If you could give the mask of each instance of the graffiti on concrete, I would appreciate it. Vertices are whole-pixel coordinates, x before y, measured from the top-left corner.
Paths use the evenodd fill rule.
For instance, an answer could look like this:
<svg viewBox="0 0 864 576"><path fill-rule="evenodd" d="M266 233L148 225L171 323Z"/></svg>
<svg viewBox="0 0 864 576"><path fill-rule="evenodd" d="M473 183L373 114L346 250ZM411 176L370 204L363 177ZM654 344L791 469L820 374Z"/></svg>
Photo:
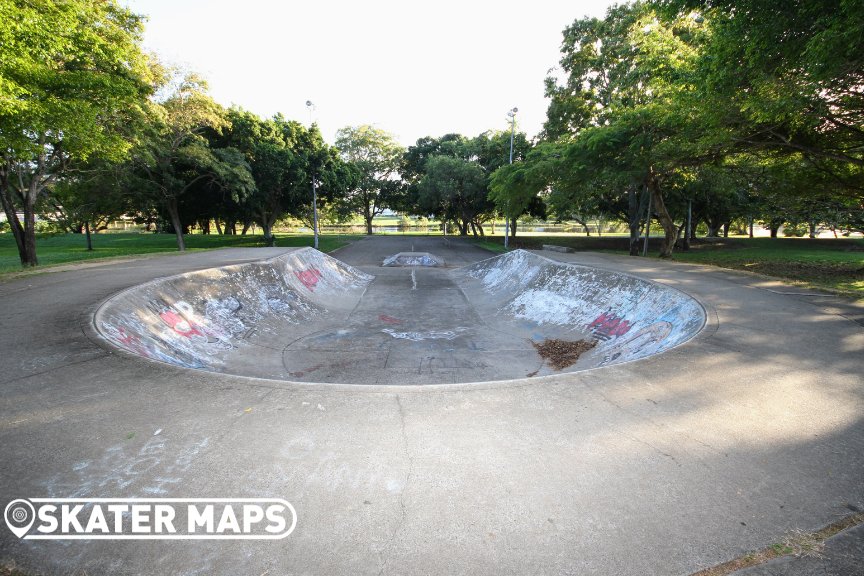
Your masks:
<svg viewBox="0 0 864 576"><path fill-rule="evenodd" d="M313 292L322 276L321 272L316 268L310 268L305 270L295 271L294 274L298 279L308 290Z"/></svg>
<svg viewBox="0 0 864 576"><path fill-rule="evenodd" d="M390 316L386 314L382 314L377 318L381 321L387 324L393 325L397 325L403 322L397 318Z"/></svg>
<svg viewBox="0 0 864 576"><path fill-rule="evenodd" d="M598 365L602 366L617 361L623 361L628 359L644 357L656 353L660 348L663 342L672 331L672 323L665 321L658 321L639 330L627 338L622 340L603 350L602 359Z"/></svg>
<svg viewBox="0 0 864 576"><path fill-rule="evenodd" d="M458 337L460 333L466 331L468 328L458 327L453 330L444 331L410 332L400 332L387 328L381 331L388 334L394 338L418 342L426 340L452 340Z"/></svg>
<svg viewBox="0 0 864 576"><path fill-rule="evenodd" d="M275 335L284 324L302 325L327 313L327 308L352 307L373 277L312 249L302 249L285 254L273 260L200 271L163 279L131 289L112 298L97 312L96 327L111 344L140 356L180 366L221 371L227 369L235 352L248 346L262 344L261 339Z"/></svg>
<svg viewBox="0 0 864 576"><path fill-rule="evenodd" d="M599 343L581 363L580 369L630 361L667 350L688 340L704 327L705 313L697 301L682 292L664 285L617 272L555 261L523 250L518 250L468 266L459 273L468 283L464 289L472 295L480 310L515 322L514 326L532 333L548 334L552 329L557 336L572 340L591 338Z"/></svg>
<svg viewBox="0 0 864 576"><path fill-rule="evenodd" d="M591 332L595 339L605 341L625 335L630 329L631 325L629 321L609 311L605 311L587 325L587 329Z"/></svg>
<svg viewBox="0 0 864 576"><path fill-rule="evenodd" d="M222 345L230 347L227 336L214 324L207 319L195 313L193 306L182 299L171 304L162 299L155 299L148 302L148 308L152 311L169 327L177 334L198 344Z"/></svg>

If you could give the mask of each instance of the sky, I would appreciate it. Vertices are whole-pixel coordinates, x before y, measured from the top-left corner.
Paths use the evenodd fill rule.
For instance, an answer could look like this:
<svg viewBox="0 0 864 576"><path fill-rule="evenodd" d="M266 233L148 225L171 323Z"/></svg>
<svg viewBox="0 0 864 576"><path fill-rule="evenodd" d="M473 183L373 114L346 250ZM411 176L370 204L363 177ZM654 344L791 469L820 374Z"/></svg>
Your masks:
<svg viewBox="0 0 864 576"><path fill-rule="evenodd" d="M148 16L143 45L165 61L202 74L209 82L211 95L224 106L236 105L267 118L280 111L287 118L310 123L309 99L314 103L311 119L317 122L326 140L332 143L340 127L369 124L389 132L405 147L424 136L439 136L454 132L472 137L486 130L509 130L508 110L518 106L517 128L532 137L541 130L548 104L543 95L548 70L559 65L562 30L578 17L603 15L611 0L539 0L518 2L478 0L359 0L353 1L326 0L120 0L135 12Z"/></svg>

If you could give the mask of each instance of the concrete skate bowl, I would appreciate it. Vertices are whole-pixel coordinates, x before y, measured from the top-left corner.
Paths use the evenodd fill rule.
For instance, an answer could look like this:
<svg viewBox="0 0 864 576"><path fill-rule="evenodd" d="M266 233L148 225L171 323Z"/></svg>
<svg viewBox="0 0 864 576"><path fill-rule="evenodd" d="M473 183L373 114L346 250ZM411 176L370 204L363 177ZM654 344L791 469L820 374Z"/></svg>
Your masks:
<svg viewBox="0 0 864 576"><path fill-rule="evenodd" d="M689 340L705 326L705 312L697 301L675 289L628 275L553 261L522 249L456 269L416 266L355 268L312 249L299 249L269 260L200 271L156 280L121 292L102 305L93 318L98 333L112 345L139 356L187 368L272 380L340 384L418 385L499 381L585 370L635 360L666 351ZM556 367L538 352L538 346L550 342L580 342L593 344L570 366Z"/></svg>

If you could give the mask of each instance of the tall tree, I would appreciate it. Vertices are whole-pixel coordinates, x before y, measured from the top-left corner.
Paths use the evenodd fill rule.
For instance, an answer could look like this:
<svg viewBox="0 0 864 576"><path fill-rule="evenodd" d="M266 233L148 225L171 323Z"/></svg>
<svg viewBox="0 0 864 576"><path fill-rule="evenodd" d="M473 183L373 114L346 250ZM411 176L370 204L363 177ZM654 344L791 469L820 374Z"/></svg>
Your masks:
<svg viewBox="0 0 864 576"><path fill-rule="evenodd" d="M711 33L700 62L699 94L703 107L713 113L708 117L730 132L730 141L742 148L753 150L775 149L789 153L801 153L823 171L834 172L839 184L844 180L860 191L864 174L864 58L864 12L860 0L799 0L781 3L764 0L659 0L658 4L675 18L694 10L710 25ZM848 174L845 165L858 167L854 174Z"/></svg>
<svg viewBox="0 0 864 576"><path fill-rule="evenodd" d="M35 206L47 189L79 162L98 156L120 160L131 146L130 127L137 125L152 89L146 59L140 48L142 19L112 0L96 2L85 0L0 0L0 199L16 240L22 266L38 265L35 234Z"/></svg>
<svg viewBox="0 0 864 576"><path fill-rule="evenodd" d="M344 160L353 164L359 175L354 186L342 200L347 211L361 214L364 219L368 236L373 233L372 224L374 218L390 207L399 189L398 183L400 162L404 151L388 132L368 125L354 127L344 127L337 132L336 146L340 151Z"/></svg>
<svg viewBox="0 0 864 576"><path fill-rule="evenodd" d="M562 83L553 78L547 79L547 94L551 99L544 137L561 144L563 160L574 164L573 169L578 172L589 166L611 169L628 176L627 189L631 230L631 254L634 250L640 210L637 189L650 196L651 212L661 223L665 236L660 256L670 257L679 231L667 207L665 186L680 168L713 159L707 142L713 135L704 133L692 118L694 105L692 78L696 60L705 37L703 21L687 16L664 20L648 3L611 7L604 19L580 19L565 30L561 64L566 76Z"/></svg>
<svg viewBox="0 0 864 576"><path fill-rule="evenodd" d="M159 199L167 213L177 238L178 250L185 251L184 228L180 212L181 200L191 190L203 184L219 187L229 192L239 201L255 189L255 183L243 155L233 148L211 148L205 135L209 129L218 132L227 126L224 110L206 94L206 82L195 74L188 74L180 78L176 78L165 99L153 105L153 121L151 131L134 152L134 165L140 175L137 182L140 190Z"/></svg>
<svg viewBox="0 0 864 576"><path fill-rule="evenodd" d="M456 222L461 235L467 235L470 227L476 236L482 213L491 211L492 205L487 201L486 174L478 162L441 155L431 157L426 164L425 174L419 184L418 208L425 214L432 214L446 221L450 220Z"/></svg>

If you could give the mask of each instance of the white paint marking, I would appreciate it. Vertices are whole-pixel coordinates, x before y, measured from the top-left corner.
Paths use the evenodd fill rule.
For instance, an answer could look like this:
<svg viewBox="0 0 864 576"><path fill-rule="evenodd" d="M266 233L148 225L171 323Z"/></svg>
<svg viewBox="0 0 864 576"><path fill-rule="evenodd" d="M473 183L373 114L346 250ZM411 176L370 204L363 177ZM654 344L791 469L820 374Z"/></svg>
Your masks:
<svg viewBox="0 0 864 576"><path fill-rule="evenodd" d="M412 280L412 290L416 290L417 286L416 273L416 268L412 268L411 276Z"/></svg>
<svg viewBox="0 0 864 576"><path fill-rule="evenodd" d="M383 329L382 332L386 333L397 339L403 339L417 342L425 340L434 340L438 339L451 340L455 339L459 334L467 330L467 328L462 327L458 327L452 331L407 332L398 332L391 329Z"/></svg>

